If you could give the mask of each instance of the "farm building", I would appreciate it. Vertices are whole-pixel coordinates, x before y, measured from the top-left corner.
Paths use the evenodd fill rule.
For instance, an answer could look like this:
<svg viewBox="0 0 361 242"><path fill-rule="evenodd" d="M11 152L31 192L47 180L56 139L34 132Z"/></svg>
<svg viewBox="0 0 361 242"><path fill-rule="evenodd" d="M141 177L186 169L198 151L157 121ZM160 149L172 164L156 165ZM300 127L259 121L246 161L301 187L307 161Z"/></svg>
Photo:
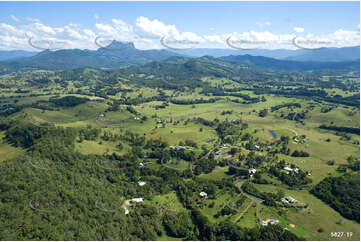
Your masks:
<svg viewBox="0 0 361 242"><path fill-rule="evenodd" d="M252 168L248 170L250 174L255 174L256 173L256 169L254 168Z"/></svg>
<svg viewBox="0 0 361 242"><path fill-rule="evenodd" d="M288 202L292 203L296 203L297 201L297 200L290 196L289 196L285 198Z"/></svg>
<svg viewBox="0 0 361 242"><path fill-rule="evenodd" d="M147 183L146 182L140 181L138 182L139 186L143 186Z"/></svg>
<svg viewBox="0 0 361 242"><path fill-rule="evenodd" d="M143 198L134 198L130 200L133 202L138 202L136 203L143 202Z"/></svg>
<svg viewBox="0 0 361 242"><path fill-rule="evenodd" d="M293 171L293 169L288 167L284 167L284 170L291 171Z"/></svg>
<svg viewBox="0 0 361 242"><path fill-rule="evenodd" d="M201 191L199 195L202 197L207 197L207 193L202 191L202 193Z"/></svg>
<svg viewBox="0 0 361 242"><path fill-rule="evenodd" d="M263 221L261 225L264 226L268 226L268 224L275 225L279 223L279 220L275 219L269 219L265 221Z"/></svg>
<svg viewBox="0 0 361 242"><path fill-rule="evenodd" d="M280 221L276 219L272 219L269 223L269 224L274 225L278 224L279 222Z"/></svg>

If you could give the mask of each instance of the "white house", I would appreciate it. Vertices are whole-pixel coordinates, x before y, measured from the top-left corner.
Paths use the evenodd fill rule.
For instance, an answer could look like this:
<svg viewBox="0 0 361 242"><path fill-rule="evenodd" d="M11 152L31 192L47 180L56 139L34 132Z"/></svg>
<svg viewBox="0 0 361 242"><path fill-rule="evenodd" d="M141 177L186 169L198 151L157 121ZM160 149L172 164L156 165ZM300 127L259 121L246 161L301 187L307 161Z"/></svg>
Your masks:
<svg viewBox="0 0 361 242"><path fill-rule="evenodd" d="M278 224L279 222L280 221L276 219L272 219L269 223L269 224L274 225Z"/></svg>
<svg viewBox="0 0 361 242"><path fill-rule="evenodd" d="M143 198L134 198L130 200L133 202L138 202L136 203L143 202Z"/></svg>
<svg viewBox="0 0 361 242"><path fill-rule="evenodd" d="M290 196L289 196L284 199L288 200L288 202L292 203L296 203L297 201L297 200Z"/></svg>
<svg viewBox="0 0 361 242"><path fill-rule="evenodd" d="M291 171L293 171L293 169L288 167L284 167L284 170Z"/></svg>
<svg viewBox="0 0 361 242"><path fill-rule="evenodd" d="M202 191L202 193L201 191L199 195L202 197L207 197L207 193Z"/></svg>
<svg viewBox="0 0 361 242"><path fill-rule="evenodd" d="M138 182L139 186L143 186L147 183L146 182L140 181Z"/></svg>
<svg viewBox="0 0 361 242"><path fill-rule="evenodd" d="M129 209L128 211L127 207L124 207L125 213L125 215L129 214Z"/></svg>
<svg viewBox="0 0 361 242"><path fill-rule="evenodd" d="M250 174L255 174L256 173L256 169L254 168L252 168L248 170Z"/></svg>

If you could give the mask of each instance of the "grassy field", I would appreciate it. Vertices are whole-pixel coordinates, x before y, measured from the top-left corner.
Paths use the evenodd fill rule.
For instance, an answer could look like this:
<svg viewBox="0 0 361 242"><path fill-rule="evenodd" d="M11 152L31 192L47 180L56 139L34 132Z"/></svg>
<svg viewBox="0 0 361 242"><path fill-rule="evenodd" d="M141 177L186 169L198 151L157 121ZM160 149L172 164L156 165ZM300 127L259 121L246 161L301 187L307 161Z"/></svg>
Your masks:
<svg viewBox="0 0 361 242"><path fill-rule="evenodd" d="M336 231L353 232L353 237L347 240L359 240L360 236L359 227L360 225L356 222L343 218L341 215L326 204L305 190L291 190L270 185L254 185L261 191L265 191L269 192L276 191L276 189L282 189L286 196L291 196L300 202L309 204L308 208L299 210L293 209L287 209L286 220L295 225L295 229L298 227L304 228L305 232L304 236L306 239L319 240L332 240L329 233ZM321 227L325 232L317 232ZM342 225L337 223L342 220ZM263 218L265 215L263 212L262 214ZM302 231L300 231L301 235Z"/></svg>
<svg viewBox="0 0 361 242"><path fill-rule="evenodd" d="M4 140L5 133L4 132L0 132L0 162L2 162L6 160L15 158L20 156L23 154L25 154L25 150L24 150L21 148L14 147L10 145L5 141Z"/></svg>
<svg viewBox="0 0 361 242"><path fill-rule="evenodd" d="M14 114L13 118L31 117L32 122L39 124L46 122L65 127L83 127L90 125L115 133L119 133L120 129L128 130L141 135L145 135L147 139L159 138L168 142L170 146L178 145L180 141L191 140L196 142L199 147L192 150L199 154L202 144L211 149L213 144L206 141L210 139L217 139L217 133L214 127L207 126L186 120L199 117L209 120L217 119L222 121L227 120L241 119L248 124L248 129L242 132L248 132L259 142L268 144L276 140L269 131L274 131L278 138L285 135L291 139L288 146L291 151L300 150L308 152L311 157L293 157L282 154L277 154L279 160L284 160L290 164L295 164L303 170L311 172L312 186L331 174L336 175L335 171L338 165L345 164L348 156L360 157L359 153L360 147L353 142L360 139L358 135L350 135L351 140L343 140L333 132L319 129L320 124L332 124L337 126L360 127L360 111L340 105L326 113L321 113L321 107L307 100L266 95L267 101L250 104L235 103L229 100L240 98L230 97L225 98L214 103L209 103L189 105L176 105L171 103L165 108L156 110L155 106L164 102L150 102L141 104L134 107L138 114L130 113L124 105L120 105L120 110L106 112L110 105L102 101L92 101L69 108L57 108L52 111L28 107L18 114ZM260 191L271 192L281 188L287 196L291 196L301 202L308 204L308 208L299 210L291 208L286 209L269 207L262 205L261 216L263 220L272 219L279 219L281 226L304 238L312 240L332 240L329 233L338 231L353 232L353 237L348 239L356 240L360 238L359 224L344 218L338 213L306 190L290 190L276 178L264 175L270 180L279 185L255 185ZM251 228L259 225L256 203L248 197L242 206L236 208L236 215L214 217L224 206L235 201L237 197L226 192L220 192L215 200L209 199L202 200L201 212L213 222L219 222L229 219L241 226ZM111 153L124 154L130 150L130 146L124 143L122 152L117 147L118 142L103 141L99 139L92 141L87 140L75 143L75 150L85 155L92 154L102 155ZM175 193L171 193L156 196L144 202L155 206L163 213L185 210ZM0 162L19 156L26 151L11 146L2 140L5 132L0 132ZM229 167L221 167L217 166L211 173L198 175L201 179L218 180L232 177L227 174ZM269 112L266 117L259 117L258 112L263 109L278 105L293 102L301 103L302 107L293 109L283 108L274 112ZM129 98L158 96L158 90L147 88L140 88L133 92L126 93ZM173 91L165 91L169 94L177 95L175 99L182 100L202 98L208 99L213 97L200 94L197 89L197 93L185 92L178 95ZM281 113L308 111L304 123L297 122L281 117ZM179 170L184 170L190 168L190 163L182 160L178 161L168 162L167 167ZM28 104L42 100L49 100L50 94L38 97L21 98L21 104ZM213 84L233 87L234 83L228 80L220 79L206 79ZM303 144L296 144L291 138L305 134L307 141ZM164 232L158 240L179 240L167 236ZM254 96L254 92L242 91L240 93ZM336 161L332 167L326 163L330 160ZM148 118L143 121L134 118L143 116ZM245 154L250 153L242 147L240 153ZM152 167L158 167L156 160L152 160ZM231 111L231 114L222 115L222 111ZM123 94L119 93L111 97L118 98ZM257 154L265 155L268 153L256 151ZM314 104L314 108L310 109L309 104ZM175 126L174 121L180 121ZM317 232L322 228L324 232ZM98 118L101 113L104 117ZM166 121L163 125L160 121Z"/></svg>

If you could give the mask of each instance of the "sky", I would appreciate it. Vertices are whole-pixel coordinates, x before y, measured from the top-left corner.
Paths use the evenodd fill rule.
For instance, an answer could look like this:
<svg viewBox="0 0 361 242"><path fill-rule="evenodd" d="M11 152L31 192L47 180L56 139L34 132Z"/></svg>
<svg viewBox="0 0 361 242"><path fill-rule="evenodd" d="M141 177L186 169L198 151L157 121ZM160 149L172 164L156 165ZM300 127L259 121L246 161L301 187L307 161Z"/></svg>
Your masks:
<svg viewBox="0 0 361 242"><path fill-rule="evenodd" d="M38 51L43 48L48 49L95 49L108 44L113 40L133 42L138 49L181 48L252 48L275 49L297 49L302 45L307 46L338 47L359 45L360 3L356 2L0 2L0 50L14 50L18 49Z"/></svg>

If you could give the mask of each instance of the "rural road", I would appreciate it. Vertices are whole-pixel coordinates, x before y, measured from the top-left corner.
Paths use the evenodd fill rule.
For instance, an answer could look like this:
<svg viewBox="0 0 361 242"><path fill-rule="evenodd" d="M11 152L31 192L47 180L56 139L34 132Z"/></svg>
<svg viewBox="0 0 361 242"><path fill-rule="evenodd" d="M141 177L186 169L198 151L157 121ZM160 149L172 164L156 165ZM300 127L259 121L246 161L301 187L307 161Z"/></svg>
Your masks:
<svg viewBox="0 0 361 242"><path fill-rule="evenodd" d="M240 188L241 192L251 199L252 199L252 201L256 202L257 206L257 216L260 223L262 223L263 220L262 219L260 213L261 207L261 203L265 200L263 200L260 198L254 196L243 191L241 187ZM234 184L236 184L240 183L243 179L239 179L235 181ZM241 217L241 215L244 215L242 214L249 209L247 208L246 208L247 210L246 210L243 212L242 212L240 216L239 217Z"/></svg>

